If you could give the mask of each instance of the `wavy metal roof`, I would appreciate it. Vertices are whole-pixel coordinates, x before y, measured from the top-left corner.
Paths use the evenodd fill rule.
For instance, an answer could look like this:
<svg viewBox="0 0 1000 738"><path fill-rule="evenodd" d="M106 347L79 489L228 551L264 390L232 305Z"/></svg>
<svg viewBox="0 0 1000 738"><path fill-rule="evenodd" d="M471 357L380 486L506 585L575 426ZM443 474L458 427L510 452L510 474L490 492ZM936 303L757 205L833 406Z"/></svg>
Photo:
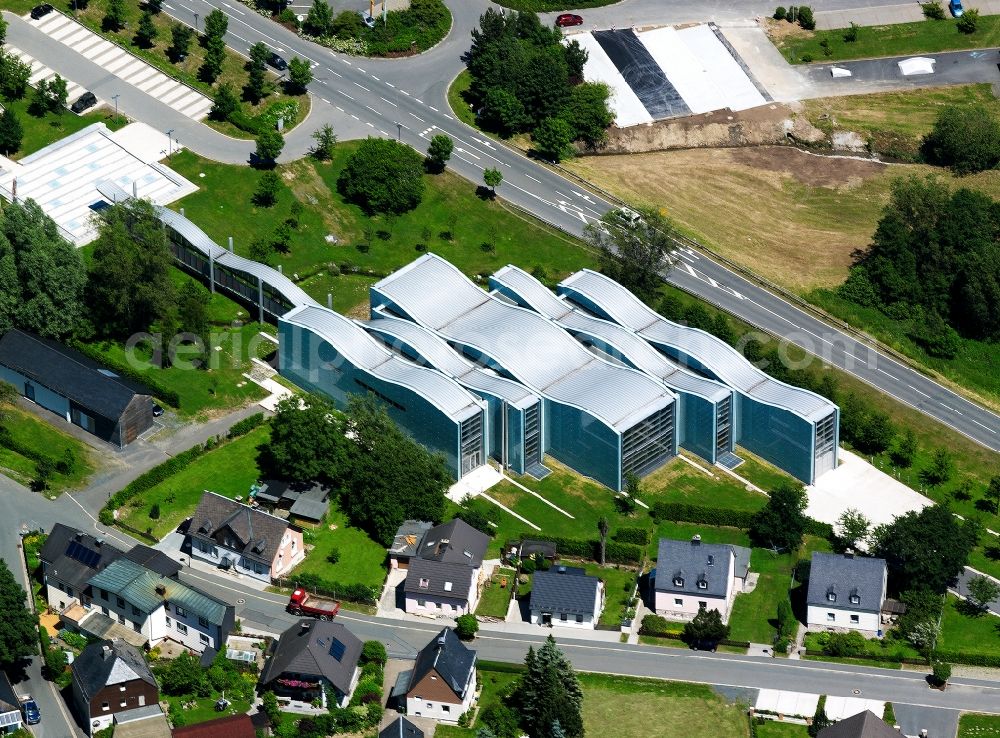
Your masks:
<svg viewBox="0 0 1000 738"><path fill-rule="evenodd" d="M284 297L295 307L306 305L319 306L317 302L289 278L277 270L255 261L243 257L231 252L217 244L195 224L180 214L164 207L154 204L155 211L162 222L171 227L207 257L213 258L216 264L238 270L260 279ZM130 194L111 181L100 182L97 186L102 195L114 202L121 202L131 198Z"/></svg>
<svg viewBox="0 0 1000 738"><path fill-rule="evenodd" d="M520 408L528 407L538 402L538 396L519 383L486 371L462 356L435 333L414 322L390 316L382 312L376 312L373 320L361 323L368 331L376 334L398 348L407 347L416 353L430 366L454 378L461 384L476 392L483 392L507 401L510 405Z"/></svg>
<svg viewBox="0 0 1000 738"><path fill-rule="evenodd" d="M492 275L491 282L507 289L525 304L574 334L582 334L612 346L629 362L648 374L664 382L670 389L693 394L713 402L721 401L732 395L732 390L720 383L693 373L672 361L636 334L620 325L589 315L556 295L530 274L513 265L507 265Z"/></svg>
<svg viewBox="0 0 1000 738"><path fill-rule="evenodd" d="M282 317L283 321L314 333L332 346L353 365L381 379L410 389L431 403L454 421L460 422L482 411L481 402L454 380L435 370L402 359L372 337L359 325L344 316L320 306L302 306L291 311Z"/></svg>
<svg viewBox="0 0 1000 738"><path fill-rule="evenodd" d="M558 402L585 410L620 433L672 402L676 397L659 383L636 370L616 365L597 357L551 321L532 311L507 304L477 287L453 265L433 254L427 254L372 286L372 291L382 295L413 320L437 332L448 341L466 346L487 356L528 387Z"/></svg>
<svg viewBox="0 0 1000 738"><path fill-rule="evenodd" d="M561 293L575 292L599 308L616 322L633 331L646 340L671 346L701 363L728 385L746 395L763 403L785 409L811 421L816 421L827 416L836 409L835 405L821 395L777 381L749 362L734 348L720 339L704 331L672 323L655 312L624 287L606 276L591 270L582 270L562 281L558 286Z"/></svg>

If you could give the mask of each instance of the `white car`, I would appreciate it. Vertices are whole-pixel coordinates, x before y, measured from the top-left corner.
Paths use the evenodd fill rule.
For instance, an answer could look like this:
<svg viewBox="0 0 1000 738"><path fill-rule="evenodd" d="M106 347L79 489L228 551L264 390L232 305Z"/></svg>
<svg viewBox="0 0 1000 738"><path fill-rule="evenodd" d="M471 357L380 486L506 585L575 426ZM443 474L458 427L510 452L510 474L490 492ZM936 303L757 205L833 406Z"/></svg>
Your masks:
<svg viewBox="0 0 1000 738"><path fill-rule="evenodd" d="M626 207L622 207L615 212L615 216L626 226L633 227L641 223L642 219L641 215L632 209Z"/></svg>

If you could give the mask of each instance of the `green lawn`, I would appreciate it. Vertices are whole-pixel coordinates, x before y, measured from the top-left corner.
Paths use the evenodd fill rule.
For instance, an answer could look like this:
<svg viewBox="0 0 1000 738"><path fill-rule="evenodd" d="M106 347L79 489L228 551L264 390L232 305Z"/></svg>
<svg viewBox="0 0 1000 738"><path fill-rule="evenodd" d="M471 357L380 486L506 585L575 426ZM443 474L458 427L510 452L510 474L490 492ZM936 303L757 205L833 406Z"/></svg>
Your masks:
<svg viewBox="0 0 1000 738"><path fill-rule="evenodd" d="M766 720L757 725L755 732L756 738L808 738L808 726L771 720Z"/></svg>
<svg viewBox="0 0 1000 738"><path fill-rule="evenodd" d="M1000 43L1000 16L981 16L975 34L964 34L958 30L956 21L952 18L861 28L855 42L844 41L845 29L835 29L785 37L777 43L778 49L792 64L810 60L818 62L888 56L904 56L953 50L993 47ZM826 50L820 45L824 40L829 44Z"/></svg>
<svg viewBox="0 0 1000 738"><path fill-rule="evenodd" d="M257 447L269 439L269 426L262 426L244 436L202 455L180 472L134 498L126 504L123 522L139 530L148 531L158 539L175 529L183 519L192 514L204 491L209 490L228 497L247 496L250 488L261 477L256 463ZM161 518L150 520L149 513L154 502L160 504Z"/></svg>
<svg viewBox="0 0 1000 738"><path fill-rule="evenodd" d="M369 287L377 281L375 277L361 274L339 274L322 271L307 278L299 284L303 289L323 305L327 305L327 296L332 295L332 306L335 311L364 319L369 316Z"/></svg>
<svg viewBox="0 0 1000 738"><path fill-rule="evenodd" d="M948 595L943 615L941 636L938 643L939 648L949 651L989 654L995 656L1000 655L1000 618L988 613L970 616L962 605L962 601L956 597Z"/></svg>
<svg viewBox="0 0 1000 738"><path fill-rule="evenodd" d="M294 579L296 574L305 573L317 574L326 580L348 584L356 583L380 587L385 578L386 549L371 539L364 531L350 526L345 516L337 507L335 502L331 502L330 510L324 523L319 527L308 529L304 533L307 550L306 558L288 576ZM341 555L336 564L331 564L327 557L335 547ZM315 548L308 550L310 544Z"/></svg>
<svg viewBox="0 0 1000 738"><path fill-rule="evenodd" d="M922 658L919 652L905 640L886 637L882 639L875 638L867 639L865 653L858 658L842 659L827 657L821 657L825 660L853 663L859 661L897 668L900 658L920 660ZM820 651L829 633L808 633L805 638L805 646L810 650Z"/></svg>
<svg viewBox="0 0 1000 738"><path fill-rule="evenodd" d="M972 713L968 713L961 716L957 738L1000 738L1000 716Z"/></svg>
<svg viewBox="0 0 1000 738"><path fill-rule="evenodd" d="M497 568L492 577L485 585L476 611L477 615L499 618L504 619L508 612L512 589L516 584L516 573L513 569L505 568ZM501 587L501 580L505 576L507 580L507 587Z"/></svg>
<svg viewBox="0 0 1000 738"><path fill-rule="evenodd" d="M783 482L796 481L791 476L742 447L737 447L735 453L745 461L732 471L766 491L774 488ZM747 499L766 501L759 495ZM751 507L747 509L756 509L756 507Z"/></svg>
<svg viewBox="0 0 1000 738"><path fill-rule="evenodd" d="M85 444L59 429L58 424L66 424L53 414L49 420L41 420L32 414L16 408L8 408L3 424L15 442L28 448L38 450L57 462L71 454L74 461L72 468L66 474L54 473L49 483L49 494L82 486L96 469L91 449ZM8 474L26 486L36 477L36 462L10 449L0 447L0 472Z"/></svg>
<svg viewBox="0 0 1000 738"><path fill-rule="evenodd" d="M326 163L305 160L278 167L286 185L273 208L258 208L250 202L261 173L248 168L212 163L185 150L172 158L170 166L203 188L173 205L185 208L186 215L221 245L233 235L236 251L245 255L253 238L266 235L289 216L293 199L306 206L292 235L288 254L277 254L274 260L292 279L303 279L318 271L329 272L329 264L361 270L363 274L384 275L415 259L427 250L450 260L468 274L488 274L510 262L529 269L542 264L553 279L597 262L579 241L568 237L511 208L501 200L483 201L476 197L474 185L449 172L425 176L426 188L422 204L404 215L367 217L358 207L344 203L336 189L336 179L359 142L345 142L337 145L333 161ZM324 240L331 233L339 240L335 245ZM319 288L323 304L328 289ZM484 243L494 249L484 251Z"/></svg>
<svg viewBox="0 0 1000 738"><path fill-rule="evenodd" d="M161 695L161 699L167 701L170 705L194 702L194 706L185 707L182 709L184 720L184 725L192 725L205 722L229 715L234 715L248 712L251 706L248 701L227 697L231 703L230 708L222 714L216 710L215 705L221 694L217 693L205 698L185 697L178 697Z"/></svg>
<svg viewBox="0 0 1000 738"><path fill-rule="evenodd" d="M472 80L471 74L467 70L463 70L450 85L448 91L448 100L451 108L460 120L470 126L477 128L475 112L465 98L465 94L469 90Z"/></svg>
<svg viewBox="0 0 1000 738"><path fill-rule="evenodd" d="M34 96L34 89L29 87L23 99L14 101L4 101L3 105L15 113L22 125L23 135L20 149L9 158L17 160L42 148L95 123L102 122L111 130L116 130L124 124L124 119L116 120L105 111L93 112L80 116L64 109L57 113L47 113L41 116L29 114L28 109Z"/></svg>
<svg viewBox="0 0 1000 738"><path fill-rule="evenodd" d="M612 625L617 626L621 624L623 608L629 605L635 587L638 571L631 569L606 566L602 568L597 564L586 564L586 573L599 578L605 582L605 607L599 619L599 625Z"/></svg>

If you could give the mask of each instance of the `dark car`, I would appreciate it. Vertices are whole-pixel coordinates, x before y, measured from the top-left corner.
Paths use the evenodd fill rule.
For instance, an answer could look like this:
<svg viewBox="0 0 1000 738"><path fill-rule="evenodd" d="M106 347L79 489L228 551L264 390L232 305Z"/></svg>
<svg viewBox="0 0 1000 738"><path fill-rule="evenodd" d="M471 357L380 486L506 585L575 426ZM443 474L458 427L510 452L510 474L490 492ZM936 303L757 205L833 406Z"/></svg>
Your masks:
<svg viewBox="0 0 1000 738"><path fill-rule="evenodd" d="M72 104L71 109L73 113L79 114L92 107L97 104L97 98L93 93L88 91L83 94Z"/></svg>
<svg viewBox="0 0 1000 738"><path fill-rule="evenodd" d="M285 71L288 67L287 62L275 52L270 52L267 62L270 66L279 71Z"/></svg>
<svg viewBox="0 0 1000 738"><path fill-rule="evenodd" d="M54 7L50 4L41 4L33 8L30 13L30 17L34 20L38 20L49 13L53 11Z"/></svg>
<svg viewBox="0 0 1000 738"><path fill-rule="evenodd" d="M152 415L155 417L161 417L164 413L164 409L158 404L154 403L152 407Z"/></svg>
<svg viewBox="0 0 1000 738"><path fill-rule="evenodd" d="M40 721L40 711L36 703L33 699L29 699L23 702L24 715L26 723L30 725L38 724Z"/></svg>
<svg viewBox="0 0 1000 738"><path fill-rule="evenodd" d="M569 27L582 25L584 21L581 15L565 13L560 15L556 18L555 25L558 27Z"/></svg>

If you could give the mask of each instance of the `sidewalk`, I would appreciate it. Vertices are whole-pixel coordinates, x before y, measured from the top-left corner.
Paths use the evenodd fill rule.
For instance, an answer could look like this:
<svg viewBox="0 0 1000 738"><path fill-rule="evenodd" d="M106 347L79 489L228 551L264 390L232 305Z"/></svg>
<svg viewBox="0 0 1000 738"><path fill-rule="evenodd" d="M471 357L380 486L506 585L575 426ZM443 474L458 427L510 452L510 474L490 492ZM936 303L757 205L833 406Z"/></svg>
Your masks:
<svg viewBox="0 0 1000 738"><path fill-rule="evenodd" d="M814 14L817 30L824 30L846 28L853 22L861 26L878 26L923 21L924 15L918 2L913 2L843 10L818 11ZM1000 15L1000 0L973 0L965 3L966 9L977 8L981 15ZM946 8L946 15L950 15Z"/></svg>

